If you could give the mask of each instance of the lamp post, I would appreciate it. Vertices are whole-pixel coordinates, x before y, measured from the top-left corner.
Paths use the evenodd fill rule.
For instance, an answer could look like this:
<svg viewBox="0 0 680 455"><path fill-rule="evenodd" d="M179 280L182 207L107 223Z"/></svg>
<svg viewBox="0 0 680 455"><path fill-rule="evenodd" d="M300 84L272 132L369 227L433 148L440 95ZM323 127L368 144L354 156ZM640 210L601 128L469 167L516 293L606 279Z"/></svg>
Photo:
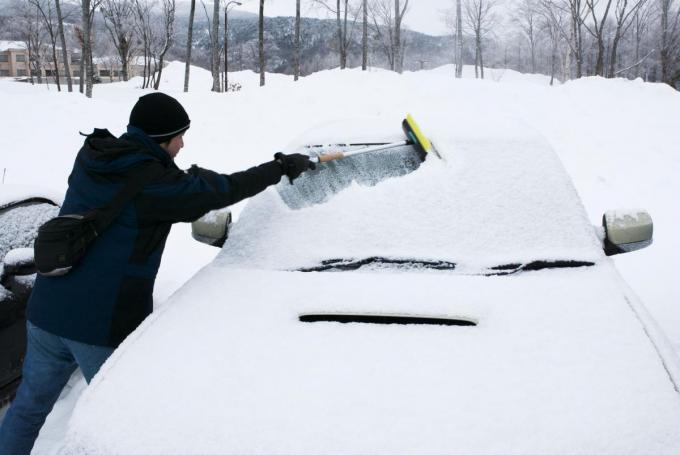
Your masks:
<svg viewBox="0 0 680 455"><path fill-rule="evenodd" d="M224 74L224 92L227 93L228 87L228 12L230 5L241 6L242 2L232 0L227 2L225 6L224 21Z"/></svg>

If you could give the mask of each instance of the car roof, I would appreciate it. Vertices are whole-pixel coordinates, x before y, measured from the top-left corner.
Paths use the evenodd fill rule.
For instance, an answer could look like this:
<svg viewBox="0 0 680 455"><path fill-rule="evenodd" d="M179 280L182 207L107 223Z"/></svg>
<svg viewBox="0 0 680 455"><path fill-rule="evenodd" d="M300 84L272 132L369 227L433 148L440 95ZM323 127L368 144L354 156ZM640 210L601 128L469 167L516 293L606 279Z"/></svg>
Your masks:
<svg viewBox="0 0 680 455"><path fill-rule="evenodd" d="M61 205L64 195L55 190L34 185L16 184L4 184L0 193L0 209L4 208L18 202L29 200L34 200L37 202L47 202L56 205Z"/></svg>
<svg viewBox="0 0 680 455"><path fill-rule="evenodd" d="M471 270L511 263L527 263L539 260L571 260L595 262L603 257L600 243L571 181L549 143L522 125L514 123L487 135L482 127L475 129L436 123L428 130L444 160L429 156L419 169L407 175L385 180L373 187L354 185L331 197L327 202L296 210L289 207L282 201L278 191L287 191L287 180L255 197L247 204L217 260L223 266L287 269L312 267L330 259L378 257L449 261ZM289 150L303 151L302 144L349 142L370 138L364 127L354 136L336 133L353 130L332 123L294 141ZM392 140L401 134L398 124L390 129L370 128L379 140Z"/></svg>

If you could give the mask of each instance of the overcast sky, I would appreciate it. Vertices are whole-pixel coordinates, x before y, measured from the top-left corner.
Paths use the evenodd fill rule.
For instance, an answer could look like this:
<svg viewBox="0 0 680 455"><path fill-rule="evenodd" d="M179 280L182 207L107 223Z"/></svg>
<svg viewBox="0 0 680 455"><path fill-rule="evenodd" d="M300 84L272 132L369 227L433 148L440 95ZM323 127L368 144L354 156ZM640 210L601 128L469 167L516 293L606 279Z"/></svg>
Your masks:
<svg viewBox="0 0 680 455"><path fill-rule="evenodd" d="M447 33L443 18L443 11L452 8L455 0L410 0L409 9L405 17L405 25L413 30L432 35L441 35ZM265 0L265 16L295 16L295 0ZM326 18L328 14L327 10L311 6L313 2L309 0L301 0L302 16ZM255 13L259 13L259 0L240 0L242 4L238 9ZM207 5L212 4L212 0L204 0Z"/></svg>

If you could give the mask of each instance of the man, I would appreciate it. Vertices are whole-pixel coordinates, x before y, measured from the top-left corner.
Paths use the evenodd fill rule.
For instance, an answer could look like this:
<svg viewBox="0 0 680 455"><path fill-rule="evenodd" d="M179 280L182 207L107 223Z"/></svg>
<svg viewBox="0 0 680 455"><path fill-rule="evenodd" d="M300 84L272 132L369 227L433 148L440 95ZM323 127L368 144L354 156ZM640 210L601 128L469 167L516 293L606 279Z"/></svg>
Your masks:
<svg viewBox="0 0 680 455"><path fill-rule="evenodd" d="M127 204L118 218L94 240L81 262L66 275L55 277L38 276L28 305L27 316L27 348L21 385L0 429L0 454L5 455L29 454L40 429L73 371L79 366L88 383L117 346L152 312L152 293L166 239L173 223L193 221L209 211L230 205L260 192L286 175L291 181L315 165L306 156L298 154L286 155L277 152L274 160L241 172L225 175L194 166L186 172L180 170L172 160L184 145L183 137L190 124L189 116L177 100L161 92L141 96L132 110L126 134L117 139L105 130L97 130L87 137L75 161L61 214L82 213L109 203L132 173L144 166L156 166L159 175Z"/></svg>

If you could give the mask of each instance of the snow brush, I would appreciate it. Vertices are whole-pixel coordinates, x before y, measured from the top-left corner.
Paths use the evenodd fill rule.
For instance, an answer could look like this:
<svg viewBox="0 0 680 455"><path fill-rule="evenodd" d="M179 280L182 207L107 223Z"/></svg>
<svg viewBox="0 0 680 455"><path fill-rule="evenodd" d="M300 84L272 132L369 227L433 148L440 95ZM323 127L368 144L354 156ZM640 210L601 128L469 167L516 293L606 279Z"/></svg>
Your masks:
<svg viewBox="0 0 680 455"><path fill-rule="evenodd" d="M422 132L420 128L411 115L407 113L407 117L402 122L402 128L408 139L407 140L367 147L360 149L346 152L338 151L311 157L309 159L315 163L324 163L362 154L375 152L403 146L414 146L419 155L421 161L424 161L429 153L434 153L437 157L441 159L440 155L427 138Z"/></svg>
<svg viewBox="0 0 680 455"><path fill-rule="evenodd" d="M281 181L276 188L284 203L293 210L325 202L332 196L355 183L362 186L373 186L388 178L406 175L416 170L427 157L433 154L441 159L441 157L432 144L423 133L410 114L401 122L407 140L385 144L352 144L328 146L309 145L304 147L308 150L321 148L320 153L310 156L310 160L318 164L317 169L305 172L291 184ZM336 150L341 146L348 150ZM325 153L324 149L336 149Z"/></svg>

